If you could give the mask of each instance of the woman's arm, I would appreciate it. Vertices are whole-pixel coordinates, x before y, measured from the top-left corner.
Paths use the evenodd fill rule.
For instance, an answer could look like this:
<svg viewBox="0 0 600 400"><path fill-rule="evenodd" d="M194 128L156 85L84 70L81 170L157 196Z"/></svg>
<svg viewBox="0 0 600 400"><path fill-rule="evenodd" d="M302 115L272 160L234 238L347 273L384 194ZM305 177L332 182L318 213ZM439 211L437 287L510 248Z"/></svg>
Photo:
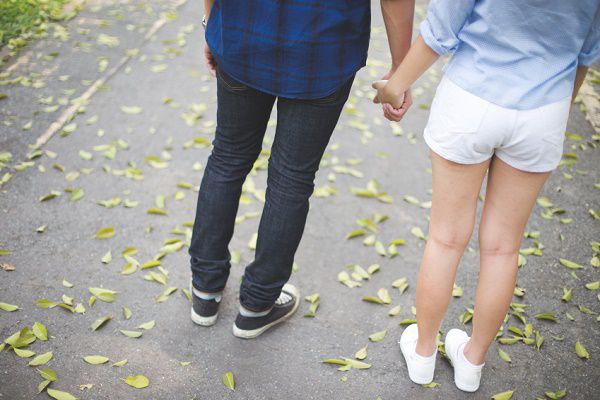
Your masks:
<svg viewBox="0 0 600 400"><path fill-rule="evenodd" d="M577 69L576 75L573 92L572 95L572 102L574 102L577 95L584 81L589 68L590 67L584 66L579 66Z"/></svg>
<svg viewBox="0 0 600 400"><path fill-rule="evenodd" d="M426 44L421 35L419 35L402 62L388 81L377 81L372 86L379 91L374 101L377 103L390 103L394 108L398 108L402 105L403 95L410 87L440 56Z"/></svg>

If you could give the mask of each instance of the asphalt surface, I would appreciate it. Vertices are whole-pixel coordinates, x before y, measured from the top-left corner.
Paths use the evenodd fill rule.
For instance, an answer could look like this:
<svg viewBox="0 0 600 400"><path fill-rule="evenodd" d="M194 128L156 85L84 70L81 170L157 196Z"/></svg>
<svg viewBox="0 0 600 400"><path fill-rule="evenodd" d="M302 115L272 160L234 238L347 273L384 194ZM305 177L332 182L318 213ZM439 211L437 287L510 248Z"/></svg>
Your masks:
<svg viewBox="0 0 600 400"><path fill-rule="evenodd" d="M527 255L517 283L526 293L514 302L526 304L524 316L545 339L539 350L524 344L492 345L479 392L468 395L453 387L451 366L439 356L434 389L410 383L397 344L401 320L413 318L414 288L424 241L411 234L413 226L427 231L427 209L402 200L409 195L424 203L430 200L431 175L422 132L440 73L440 64L415 85L415 105L402 123L393 128L370 101L370 82L384 75L389 58L378 2L373 3L373 29L368 66L359 72L350 100L333 137L316 182L321 194L329 184L336 192L312 200L308 223L296 260L298 268L291 281L306 295L320 293L320 306L314 318L303 317L310 307L304 300L297 314L288 322L250 342L234 338L230 328L237 311L237 282L253 254L248 244L257 229L262 196L267 171L259 168L253 175L239 213L248 217L237 225L231 249L239 252L241 261L233 267L217 325L208 329L195 326L189 319L189 302L182 291L190 282L186 246L161 259L167 285L143 279L154 267L126 275L120 273L127 263L120 253L129 246L138 249L132 256L141 263L151 260L172 238L186 243L187 222L193 221L197 192L181 182L197 187L210 149L202 144L213 136L215 113L215 82L202 66L201 0L187 0L173 14L174 1L132 1L90 2L79 16L30 46L2 69L0 92L8 96L0 102L0 151L13 154L0 176L10 171L12 179L0 187L0 248L11 252L0 256L0 264L14 265L14 271L0 271L0 301L20 306L16 312L0 311L0 335L2 339L38 321L46 325L50 338L28 347L38 354L53 350L54 357L46 366L56 370L59 379L49 387L69 392L81 399L429 399L486 399L497 393L515 389L513 399L544 398L544 392L566 389L568 399L599 399L596 379L600 376L600 325L596 316L580 312L579 304L600 313L598 290L585 289L585 284L600 280L600 270L590 265L593 252L589 241L600 241L600 224L588 210L600 211L598 137L577 105L573 108L567 130L582 136L565 140L565 164L550 179L542 194L565 213L543 218L544 208L537 205L526 230L539 232L542 256ZM42 378L26 359L5 348L0 354L0 399L48 398L36 389ZM458 317L473 303L478 265L476 234L464 258L456 280L464 295L452 300L442 331L461 325ZM395 257L378 255L374 247L361 244L365 236L347 240L344 236L360 227L355 220L386 214L375 235L386 247L394 239L406 239ZM380 265L380 270L352 290L338 282L337 275L351 265ZM322 359L350 357L367 344L370 369L342 372ZM350 187L364 188L374 178L393 199L392 205L351 194ZM64 293L86 308L84 314L36 307L38 299L60 300ZM117 290L116 302L88 305L89 286ZM33 143L52 132L52 124L63 116L66 120L41 149L43 153L24 169ZM152 319L157 324L137 339L125 337L118 330L131 330ZM389 289L391 305L371 304L360 299L376 295L380 287ZM133 389L122 380L131 375L146 375L151 383L146 389ZM137 206L105 208L96 203L114 197L138 202ZM146 213L162 194L166 199L166 216ZM105 365L88 365L82 357L99 354L111 359ZM584 265L575 275L559 263L560 257ZM83 95L88 99L70 119L69 102ZM223 373L233 371L237 388L231 392L222 382ZM393 281L406 276L409 286L404 295L391 286ZM591 357L585 361L575 354L575 342L582 342ZM112 226L117 234L107 239L94 238L97 231ZM94 332L89 325L107 314L113 319ZM370 334L386 329L388 334L381 342L369 343ZM178 289L161 303L154 298L170 286ZM66 188L82 189L85 195L74 202ZM559 322L536 319L538 313L554 313ZM267 133L266 149L274 135L275 112ZM561 301L564 286L573 289L570 302ZM524 329L522 323L512 315L505 325ZM40 203L39 198L54 190L62 195ZM501 347L513 360L508 364L497 355ZM391 318L387 311L401 304L400 314ZM105 265L100 260L110 249L113 260ZM533 239L523 239L523 249L535 247ZM133 315L126 321L121 307L128 307ZM120 368L110 366L123 358L129 362ZM359 178L344 173L348 168L358 171ZM62 285L63 278L74 285L71 289ZM418 18L423 16L423 4L419 1Z"/></svg>

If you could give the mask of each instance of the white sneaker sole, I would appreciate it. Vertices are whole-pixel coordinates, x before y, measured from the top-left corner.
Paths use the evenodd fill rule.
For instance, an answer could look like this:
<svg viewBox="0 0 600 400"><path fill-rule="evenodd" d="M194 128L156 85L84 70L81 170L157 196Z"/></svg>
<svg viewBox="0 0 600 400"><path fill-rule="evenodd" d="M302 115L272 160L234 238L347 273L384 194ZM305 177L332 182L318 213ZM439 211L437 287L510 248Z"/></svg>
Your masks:
<svg viewBox="0 0 600 400"><path fill-rule="evenodd" d="M404 358L406 363L409 374L409 377L414 383L422 385L431 383L432 382L434 377L434 373L431 374L431 376L419 376L410 371L412 370L411 369L409 365L408 353L408 349L405 350L405 346L401 343L399 341L399 345Z"/></svg>
<svg viewBox="0 0 600 400"><path fill-rule="evenodd" d="M191 311L191 318L193 322L197 325L204 326L206 327L214 325L216 322L218 317L218 313L213 316L207 317L200 316L199 314L195 313L195 312L192 306Z"/></svg>
<svg viewBox="0 0 600 400"><path fill-rule="evenodd" d="M272 327L280 323L285 321L291 317L296 311L299 306L300 302L300 298L299 291L293 286L286 284L283 288L288 292L292 293L296 299L296 302L294 306L291 311L286 314L281 318L266 325L260 328L252 330L242 330L236 326L235 321L233 324L233 335L239 338L246 339L252 339L257 337Z"/></svg>

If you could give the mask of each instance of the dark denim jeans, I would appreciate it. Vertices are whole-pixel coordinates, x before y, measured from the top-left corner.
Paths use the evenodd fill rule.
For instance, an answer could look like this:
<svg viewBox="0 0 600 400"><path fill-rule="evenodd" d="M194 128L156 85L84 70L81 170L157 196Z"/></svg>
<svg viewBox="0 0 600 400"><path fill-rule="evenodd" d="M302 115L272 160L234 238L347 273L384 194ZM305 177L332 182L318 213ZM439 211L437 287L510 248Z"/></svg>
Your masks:
<svg viewBox="0 0 600 400"><path fill-rule="evenodd" d="M266 199L259 226L255 260L246 267L240 290L240 303L251 311L262 311L272 307L283 286L289 279L295 254L303 233L309 206L309 199L313 192L315 173L351 89L353 78L332 95L317 100L300 100L280 98L248 87L220 71L217 82L217 125L212 152L208 160L200 188L191 245L189 249L194 286L203 291L213 293L223 291L229 275L230 263L229 243L232 237L243 183L260 153L267 124L276 98L278 122L269 160Z"/></svg>

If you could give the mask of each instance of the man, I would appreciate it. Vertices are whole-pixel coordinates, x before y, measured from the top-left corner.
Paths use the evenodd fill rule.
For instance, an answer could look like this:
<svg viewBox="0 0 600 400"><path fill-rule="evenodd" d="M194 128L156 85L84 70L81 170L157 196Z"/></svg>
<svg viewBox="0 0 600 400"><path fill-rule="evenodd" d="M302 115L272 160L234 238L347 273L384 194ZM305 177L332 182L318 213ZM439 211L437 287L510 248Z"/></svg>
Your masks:
<svg viewBox="0 0 600 400"><path fill-rule="evenodd" d="M242 186L261 150L267 123L276 99L278 122L269 160L266 199L260 223L254 261L246 267L240 290L240 310L233 326L234 336L251 339L293 315L299 304L299 291L287 282L290 276L295 253L303 233L317 169L350 91L355 73L365 65L370 35L370 0L247 0L241 1L205 0L206 62L210 73L217 78L217 124L212 152L207 163L199 193L196 217L190 249L193 299L191 318L197 325L210 326L216 322L218 309L230 270L230 255L228 248L233 232ZM411 43L414 0L382 0L381 3L393 61L392 73L402 60ZM399 119L412 104L408 91L401 109L390 108L387 112Z"/></svg>

